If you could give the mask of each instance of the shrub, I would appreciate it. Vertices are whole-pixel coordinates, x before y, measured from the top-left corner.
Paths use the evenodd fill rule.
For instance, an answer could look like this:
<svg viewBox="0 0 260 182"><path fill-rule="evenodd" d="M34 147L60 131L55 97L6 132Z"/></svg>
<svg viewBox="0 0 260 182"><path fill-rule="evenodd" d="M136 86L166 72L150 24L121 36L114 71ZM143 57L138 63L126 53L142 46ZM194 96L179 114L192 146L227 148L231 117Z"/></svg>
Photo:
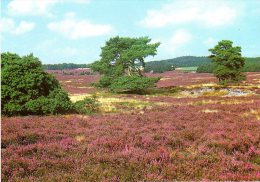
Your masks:
<svg viewBox="0 0 260 182"><path fill-rule="evenodd" d="M37 99L29 101L25 104L26 110L27 108L28 113L33 114L44 115L52 112L50 111L52 110L50 106L52 105L51 100L48 98L42 96Z"/></svg>
<svg viewBox="0 0 260 182"><path fill-rule="evenodd" d="M55 89L57 90L52 91L48 97L51 101L51 114L62 114L70 112L74 110L74 107L68 96L68 95L64 90L60 89Z"/></svg>
<svg viewBox="0 0 260 182"><path fill-rule="evenodd" d="M112 82L112 77L103 75L104 76L101 76L100 80L98 82L92 83L93 86L101 88L106 88L110 86Z"/></svg>
<svg viewBox="0 0 260 182"><path fill-rule="evenodd" d="M145 91L145 90L149 88L154 87L155 83L159 81L160 78L152 78L136 76L122 76L113 80L111 85L109 87L111 91L116 92L124 92L137 93L141 93Z"/></svg>
<svg viewBox="0 0 260 182"><path fill-rule="evenodd" d="M78 101L74 104L76 112L80 114L90 114L94 112L97 112L99 109L99 103L95 95L90 98L85 98L84 100Z"/></svg>
<svg viewBox="0 0 260 182"><path fill-rule="evenodd" d="M19 55L10 53L2 53L1 58L2 62L1 63L2 70L1 75L1 83L2 85L1 90L2 114L10 116L15 115L42 114L51 114L64 113L69 111L73 108L70 100L67 93L62 90L60 86L58 81L51 75L43 71L42 65L38 58L35 57L31 54L27 56L21 57Z"/></svg>

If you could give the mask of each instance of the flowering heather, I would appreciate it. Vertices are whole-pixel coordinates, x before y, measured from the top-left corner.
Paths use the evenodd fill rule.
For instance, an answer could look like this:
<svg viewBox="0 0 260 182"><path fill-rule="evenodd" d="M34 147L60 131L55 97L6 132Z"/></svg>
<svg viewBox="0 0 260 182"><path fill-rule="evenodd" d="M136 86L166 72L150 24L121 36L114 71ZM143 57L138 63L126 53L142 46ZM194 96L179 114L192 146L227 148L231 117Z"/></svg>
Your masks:
<svg viewBox="0 0 260 182"><path fill-rule="evenodd" d="M169 102L177 104L164 107L160 106L149 110L138 111L126 114L115 114L84 116L76 115L36 117L22 117L2 118L2 181L116 181L159 180L260 180L260 121L251 111L259 111L260 101L259 96L254 96L251 103L229 104L230 105L214 103L198 105L190 104L185 104L185 99L174 99ZM215 110L218 112L201 112L205 110ZM206 98L195 98L192 102ZM239 98L244 102L247 98Z"/></svg>
<svg viewBox="0 0 260 182"><path fill-rule="evenodd" d="M128 109L128 112L123 112L108 114L98 114L89 116L77 115L49 116L40 117L36 116L2 118L2 154L2 181L127 181L152 180L260 180L260 98L257 94L240 97L226 97L215 95L205 95L193 97L170 94L138 95L115 95L107 93L107 97L115 97L114 100L126 99L136 101L131 104L146 103L145 107L131 110L122 103L120 107ZM158 87L179 86L188 87L217 81L209 74L178 73L174 71L160 74L163 79L158 83ZM58 72L56 76L66 90L73 94L85 94L96 91L90 87L90 83L98 79L99 75L64 75ZM256 73L247 73L247 82L237 87L244 89L249 89L255 92L259 89L259 81L260 75ZM110 100L104 96L103 100ZM148 76L159 76L155 74Z"/></svg>
<svg viewBox="0 0 260 182"><path fill-rule="evenodd" d="M170 71L163 73L159 74L155 74L147 73L146 75L150 77L161 77L161 80L157 84L157 88L166 87L180 86L182 87L195 86L199 86L202 84L216 84L217 80L212 74L206 73L186 73L175 71ZM48 70L49 73L53 73L55 77L59 80L64 89L71 94L75 94L92 93L97 90L91 86L91 83L95 82L99 79L100 75L80 75L81 70L65 70L69 73L73 73L73 75L65 75L62 70ZM247 79L245 85L241 88L252 89L258 93L260 93L260 73L246 73Z"/></svg>

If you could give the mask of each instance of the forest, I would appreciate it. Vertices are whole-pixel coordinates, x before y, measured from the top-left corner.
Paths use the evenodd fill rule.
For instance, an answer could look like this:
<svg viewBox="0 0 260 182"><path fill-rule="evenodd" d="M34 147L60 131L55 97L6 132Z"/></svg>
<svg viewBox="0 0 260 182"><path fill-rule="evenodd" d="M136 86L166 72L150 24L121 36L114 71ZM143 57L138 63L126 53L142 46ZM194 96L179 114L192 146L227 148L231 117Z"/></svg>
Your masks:
<svg viewBox="0 0 260 182"><path fill-rule="evenodd" d="M198 67L197 70L198 73L212 73L213 71L213 64L210 58L203 56L199 57L195 56L181 56L183 57L179 57L163 60L154 61L146 62L145 65L145 69L144 67L145 72L149 72L153 71L155 73L162 73L166 71L170 71L181 67ZM91 64L84 64L66 63L63 63L59 64L43 64L43 68L46 70L60 70L71 69L82 68L86 68L90 67ZM256 72L260 71L260 57L248 58L246 56L245 61L245 65L243 69L243 72Z"/></svg>

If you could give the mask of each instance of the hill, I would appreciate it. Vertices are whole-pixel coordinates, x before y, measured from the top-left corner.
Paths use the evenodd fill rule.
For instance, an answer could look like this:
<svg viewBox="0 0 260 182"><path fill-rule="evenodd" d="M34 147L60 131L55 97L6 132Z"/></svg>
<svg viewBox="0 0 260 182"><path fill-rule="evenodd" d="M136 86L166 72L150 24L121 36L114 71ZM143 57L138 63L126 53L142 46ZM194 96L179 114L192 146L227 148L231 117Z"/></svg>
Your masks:
<svg viewBox="0 0 260 182"><path fill-rule="evenodd" d="M161 73L163 72L172 70L172 67L176 68L181 67L198 67L200 66L211 62L211 59L207 57L186 56L185 56L181 56L183 57L180 57L169 59L157 61L147 62L145 67L145 71L147 72L152 71L156 73Z"/></svg>
<svg viewBox="0 0 260 182"><path fill-rule="evenodd" d="M206 57L186 56L184 56L180 57L157 61L147 62L145 67L145 71L148 72L152 71L155 73L161 73L163 72L172 70L172 68L187 67L198 67L197 72L206 73L212 73L213 67L213 65L210 58ZM253 58L246 58L245 65L243 71L248 72L255 72L260 71L260 57L257 57Z"/></svg>
<svg viewBox="0 0 260 182"><path fill-rule="evenodd" d="M245 72L259 72L260 70L260 57L257 57L253 58L245 58L245 65L242 71ZM197 72L200 73L212 73L213 71L213 64L214 63L211 62L201 65L197 68Z"/></svg>

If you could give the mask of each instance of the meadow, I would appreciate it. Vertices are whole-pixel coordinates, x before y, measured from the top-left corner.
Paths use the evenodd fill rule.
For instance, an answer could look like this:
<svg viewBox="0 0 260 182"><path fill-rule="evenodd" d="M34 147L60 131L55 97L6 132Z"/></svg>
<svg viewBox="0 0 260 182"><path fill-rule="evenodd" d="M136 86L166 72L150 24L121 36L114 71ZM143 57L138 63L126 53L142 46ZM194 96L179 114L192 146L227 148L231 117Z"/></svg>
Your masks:
<svg viewBox="0 0 260 182"><path fill-rule="evenodd" d="M260 180L260 73L247 73L247 80L240 84L224 87L218 85L215 77L208 73L186 73L178 71L171 71L159 74L146 73L150 77L161 77L156 88L142 95L130 94L116 94L94 88L91 84L99 79L99 75L94 74L88 75L81 75L79 71L69 70L72 74L66 74L62 71L48 71L54 74L74 102L95 94L100 103L99 112L91 115L79 115L75 114L50 116L2 117L2 142L1 146L2 168L2 181L122 181L157 180Z"/></svg>

